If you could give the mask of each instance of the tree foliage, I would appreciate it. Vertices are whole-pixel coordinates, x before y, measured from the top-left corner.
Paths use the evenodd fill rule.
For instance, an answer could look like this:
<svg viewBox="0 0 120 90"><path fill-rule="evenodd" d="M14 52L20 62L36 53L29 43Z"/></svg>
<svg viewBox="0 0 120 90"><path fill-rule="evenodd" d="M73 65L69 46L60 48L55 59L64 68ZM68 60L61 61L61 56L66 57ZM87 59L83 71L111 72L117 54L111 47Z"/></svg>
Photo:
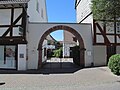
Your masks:
<svg viewBox="0 0 120 90"><path fill-rule="evenodd" d="M54 55L53 53L53 56L58 58L62 58L62 48L60 48L58 49L53 51Z"/></svg>
<svg viewBox="0 0 120 90"><path fill-rule="evenodd" d="M91 1L92 5L91 3L91 8L93 15L94 19L100 19L98 20L102 19L105 20L109 20L113 19L114 20L119 18L120 16L120 0L93 0Z"/></svg>

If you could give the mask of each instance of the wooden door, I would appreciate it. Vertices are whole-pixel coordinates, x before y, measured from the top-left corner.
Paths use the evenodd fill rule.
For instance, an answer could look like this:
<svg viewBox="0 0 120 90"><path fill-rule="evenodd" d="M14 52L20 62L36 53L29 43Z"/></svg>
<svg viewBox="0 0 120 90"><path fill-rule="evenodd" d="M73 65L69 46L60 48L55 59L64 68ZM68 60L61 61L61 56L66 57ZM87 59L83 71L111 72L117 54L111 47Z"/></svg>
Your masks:
<svg viewBox="0 0 120 90"><path fill-rule="evenodd" d="M116 54L116 46L107 46L107 62L108 64L109 59L112 55Z"/></svg>

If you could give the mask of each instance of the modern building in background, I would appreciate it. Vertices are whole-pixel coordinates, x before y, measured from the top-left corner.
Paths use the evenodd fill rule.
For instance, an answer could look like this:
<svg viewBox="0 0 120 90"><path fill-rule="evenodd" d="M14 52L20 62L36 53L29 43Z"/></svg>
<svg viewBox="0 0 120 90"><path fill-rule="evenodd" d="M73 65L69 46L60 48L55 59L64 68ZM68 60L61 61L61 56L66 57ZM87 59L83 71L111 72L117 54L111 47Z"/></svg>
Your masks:
<svg viewBox="0 0 120 90"><path fill-rule="evenodd" d="M43 48L42 53L43 62L46 62L49 57L51 57L51 55L53 51L56 47L55 46L55 42L58 42L50 35L49 34L43 42L42 50Z"/></svg>
<svg viewBox="0 0 120 90"><path fill-rule="evenodd" d="M63 57L66 57L64 58L70 57L70 51L71 53L70 48L71 47L73 47L79 45L79 43L77 43L77 39L73 34L69 32L64 30L63 33L64 37L63 35L64 39L63 37Z"/></svg>
<svg viewBox="0 0 120 90"><path fill-rule="evenodd" d="M76 9L77 23L90 23L92 26L92 30L93 46L93 53L90 54L92 54L94 59L93 60L93 64L96 66L106 65L108 62L109 57L114 54L119 53L120 53L120 24L118 21L116 27L116 31L114 31L114 23L111 21L108 22L109 25L104 26L102 23L103 23L103 20L97 20L93 19L93 17L90 7L91 9L91 0L76 0L75 7Z"/></svg>
<svg viewBox="0 0 120 90"><path fill-rule="evenodd" d="M30 35L28 28L29 24L29 23L34 22L38 23L39 22L47 22L46 4L45 0L0 0L0 69L8 69L25 70L31 68L31 64L35 62L31 56L31 54L35 54L34 49L36 50L37 50L36 47L32 47L31 45L31 43L34 43L34 39L32 42L29 37ZM37 68L37 63L36 66ZM32 49L30 48L34 48Z"/></svg>

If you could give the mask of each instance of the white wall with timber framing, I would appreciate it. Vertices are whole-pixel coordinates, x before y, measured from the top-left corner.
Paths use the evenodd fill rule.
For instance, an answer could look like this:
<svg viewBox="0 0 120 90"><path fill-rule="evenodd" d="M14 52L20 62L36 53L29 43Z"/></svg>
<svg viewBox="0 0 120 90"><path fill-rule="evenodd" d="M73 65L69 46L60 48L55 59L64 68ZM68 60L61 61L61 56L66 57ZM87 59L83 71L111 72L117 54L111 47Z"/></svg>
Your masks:
<svg viewBox="0 0 120 90"><path fill-rule="evenodd" d="M19 2L13 3L11 3L15 1L12 0L10 4L7 0L2 4L2 1L0 1L0 46L1 46L0 50L2 51L2 56L0 53L0 61L2 61L4 62L1 62L0 67L2 69L11 69L22 70L26 70L26 42L27 44L26 39L26 21L27 13L25 12L27 9L27 2L23 3ZM20 45L24 44L25 46L25 47Z"/></svg>
<svg viewBox="0 0 120 90"><path fill-rule="evenodd" d="M91 23L92 25L92 29L93 43L93 47L94 61L93 59L94 63L94 66L97 66L106 65L108 61L108 59L112 54L119 53L120 55L120 49L119 51L120 47L120 22L118 21L116 25L116 29L118 30L114 31L114 25L112 20L109 20L107 24L104 27L103 21L105 20L95 20L94 21L93 16L90 9L91 5L91 0L76 0L76 5L75 5L77 17L77 23Z"/></svg>
<svg viewBox="0 0 120 90"><path fill-rule="evenodd" d="M10 24L11 26L11 14L12 10L11 12L12 9L0 9L0 26L1 24L0 32L0 36L2 36L8 28L9 26ZM18 27L13 27L13 36L21 36L19 33L19 27L21 25L22 21L22 19L21 19L15 24L19 26ZM17 8L15 10L14 8L14 13L13 16L14 14L13 21L15 21L22 12L22 8ZM10 33L8 33L7 36L10 36ZM4 27L1 26L4 25ZM6 28L5 26L6 24Z"/></svg>
<svg viewBox="0 0 120 90"><path fill-rule="evenodd" d="M27 68L28 53L27 41L26 39L30 38L26 36L29 36L25 34L28 34L28 22L47 22L46 4L46 1L44 0L3 0L5 1L0 1L0 50L3 52L0 56L0 61L1 59L2 64L0 64L0 68L4 69L11 69L22 70L26 70ZM11 63L9 59L9 64L6 59L7 58L10 56L6 56L6 50L13 50L11 51L14 57L13 58L14 60L10 59L15 63L13 64ZM29 18L26 17L30 16L29 17ZM8 51L7 51L8 53L10 52ZM2 55L3 54L3 57Z"/></svg>

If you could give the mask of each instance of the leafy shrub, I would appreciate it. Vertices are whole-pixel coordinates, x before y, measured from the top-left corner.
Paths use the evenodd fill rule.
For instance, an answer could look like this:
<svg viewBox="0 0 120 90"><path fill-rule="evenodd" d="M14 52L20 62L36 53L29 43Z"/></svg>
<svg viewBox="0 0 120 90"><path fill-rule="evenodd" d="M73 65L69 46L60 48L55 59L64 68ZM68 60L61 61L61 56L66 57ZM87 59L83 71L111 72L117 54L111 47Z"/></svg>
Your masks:
<svg viewBox="0 0 120 90"><path fill-rule="evenodd" d="M109 59L108 66L111 70L111 72L112 72L116 75L120 75L120 54L114 54L116 55L112 55Z"/></svg>
<svg viewBox="0 0 120 90"><path fill-rule="evenodd" d="M58 58L62 58L62 48L60 48L58 49L53 51L54 55L53 56Z"/></svg>

